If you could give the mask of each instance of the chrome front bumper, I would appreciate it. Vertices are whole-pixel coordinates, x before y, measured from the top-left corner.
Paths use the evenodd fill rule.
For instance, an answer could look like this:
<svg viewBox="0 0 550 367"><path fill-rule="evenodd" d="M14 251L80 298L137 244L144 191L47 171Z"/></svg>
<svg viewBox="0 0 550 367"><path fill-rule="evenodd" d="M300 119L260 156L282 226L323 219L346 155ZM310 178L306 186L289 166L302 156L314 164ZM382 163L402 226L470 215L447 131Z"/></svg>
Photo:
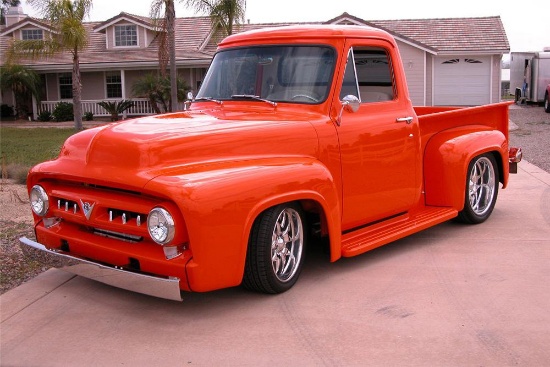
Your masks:
<svg viewBox="0 0 550 367"><path fill-rule="evenodd" d="M31 251L42 251L54 256L63 265L55 266L62 270L103 283L135 292L157 297L171 300L182 301L181 292L178 278L173 279L169 279L136 273L121 269L100 264L63 253L48 249L43 245L24 237L19 239L24 246L25 252Z"/></svg>

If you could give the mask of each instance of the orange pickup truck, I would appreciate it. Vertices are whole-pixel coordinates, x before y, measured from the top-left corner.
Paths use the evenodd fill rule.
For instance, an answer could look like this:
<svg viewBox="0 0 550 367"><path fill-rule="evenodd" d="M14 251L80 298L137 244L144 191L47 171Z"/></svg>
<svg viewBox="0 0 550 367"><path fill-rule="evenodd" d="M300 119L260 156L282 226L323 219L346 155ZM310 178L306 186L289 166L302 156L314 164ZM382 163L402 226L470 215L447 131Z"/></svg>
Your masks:
<svg viewBox="0 0 550 367"><path fill-rule="evenodd" d="M62 259L65 270L112 285L153 296L182 300L182 291L200 292L241 285L259 292L278 293L290 289L299 277L307 247L328 243L332 263L343 256L354 256L453 218L468 223L482 223L492 214L501 182L503 189L521 157L521 150L508 147L508 102L469 108L445 107L412 107L405 76L396 41L386 32L366 27L342 26L292 26L253 31L231 36L221 42L200 89L186 111L124 121L79 132L66 141L57 159L34 166L27 179L35 225L36 241L21 237L24 249L45 251Z"/></svg>

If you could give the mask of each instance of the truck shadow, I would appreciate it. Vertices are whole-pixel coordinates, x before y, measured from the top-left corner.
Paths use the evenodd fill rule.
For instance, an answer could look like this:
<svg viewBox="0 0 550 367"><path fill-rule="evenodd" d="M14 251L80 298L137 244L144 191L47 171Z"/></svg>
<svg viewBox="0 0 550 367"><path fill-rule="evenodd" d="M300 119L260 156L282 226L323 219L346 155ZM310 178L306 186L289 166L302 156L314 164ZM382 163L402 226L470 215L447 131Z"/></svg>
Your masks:
<svg viewBox="0 0 550 367"><path fill-rule="evenodd" d="M308 294L329 292L332 287L338 287L340 281L345 282L351 277L362 279L369 283L369 275L381 268L386 271L397 268L399 262L405 259L426 257L434 249L454 245L447 240L456 237L456 244L461 245L464 240L462 233L469 230L470 226L466 226L450 221L357 256L349 258L342 258L332 264L329 259L328 245L319 241L309 244L303 269L297 284L288 292L276 295L261 294L249 291L240 286L231 288L203 293L183 293L183 302L170 301L131 292L79 277L74 278L72 287L79 298L86 294L96 294L89 302L98 302L97 294L107 303L112 303L112 308L125 310L125 317L133 317L131 313L136 312L135 317L143 317L143 312L156 314L160 310L167 312L173 317L187 319L191 316L204 316L231 313L242 308L266 307L278 303L281 298L297 296L306 289Z"/></svg>

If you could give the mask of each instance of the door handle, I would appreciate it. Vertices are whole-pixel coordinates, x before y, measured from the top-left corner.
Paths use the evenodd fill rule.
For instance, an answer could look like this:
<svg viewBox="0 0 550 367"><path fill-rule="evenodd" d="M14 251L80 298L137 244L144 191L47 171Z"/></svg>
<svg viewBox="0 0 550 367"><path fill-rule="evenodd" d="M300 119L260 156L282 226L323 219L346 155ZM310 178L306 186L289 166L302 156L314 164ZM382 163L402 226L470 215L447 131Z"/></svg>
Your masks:
<svg viewBox="0 0 550 367"><path fill-rule="evenodd" d="M396 121L398 123L404 122L408 124L411 124L413 120L413 117L404 117L402 118L397 118Z"/></svg>

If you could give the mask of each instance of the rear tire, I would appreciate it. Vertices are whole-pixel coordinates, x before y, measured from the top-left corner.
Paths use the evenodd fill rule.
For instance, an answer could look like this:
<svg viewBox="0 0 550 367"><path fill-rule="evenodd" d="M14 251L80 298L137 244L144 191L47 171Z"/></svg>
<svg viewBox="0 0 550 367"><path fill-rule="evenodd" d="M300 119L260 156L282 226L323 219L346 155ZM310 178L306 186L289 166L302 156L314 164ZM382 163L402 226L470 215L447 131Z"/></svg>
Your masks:
<svg viewBox="0 0 550 367"><path fill-rule="evenodd" d="M248 246L243 285L247 289L259 292L272 294L285 292L295 284L301 271L304 261L306 241L306 231L305 218L301 209L297 204L287 203L270 208L261 214L254 223Z"/></svg>
<svg viewBox="0 0 550 367"><path fill-rule="evenodd" d="M498 194L499 176L498 166L494 157L492 154L484 154L474 158L469 165L467 174L464 207L457 217L458 221L470 224L476 224L484 222L491 214L494 208Z"/></svg>
<svg viewBox="0 0 550 367"><path fill-rule="evenodd" d="M549 98L550 98L547 92L545 94L544 104L544 108L545 112L550 113L550 103Z"/></svg>

